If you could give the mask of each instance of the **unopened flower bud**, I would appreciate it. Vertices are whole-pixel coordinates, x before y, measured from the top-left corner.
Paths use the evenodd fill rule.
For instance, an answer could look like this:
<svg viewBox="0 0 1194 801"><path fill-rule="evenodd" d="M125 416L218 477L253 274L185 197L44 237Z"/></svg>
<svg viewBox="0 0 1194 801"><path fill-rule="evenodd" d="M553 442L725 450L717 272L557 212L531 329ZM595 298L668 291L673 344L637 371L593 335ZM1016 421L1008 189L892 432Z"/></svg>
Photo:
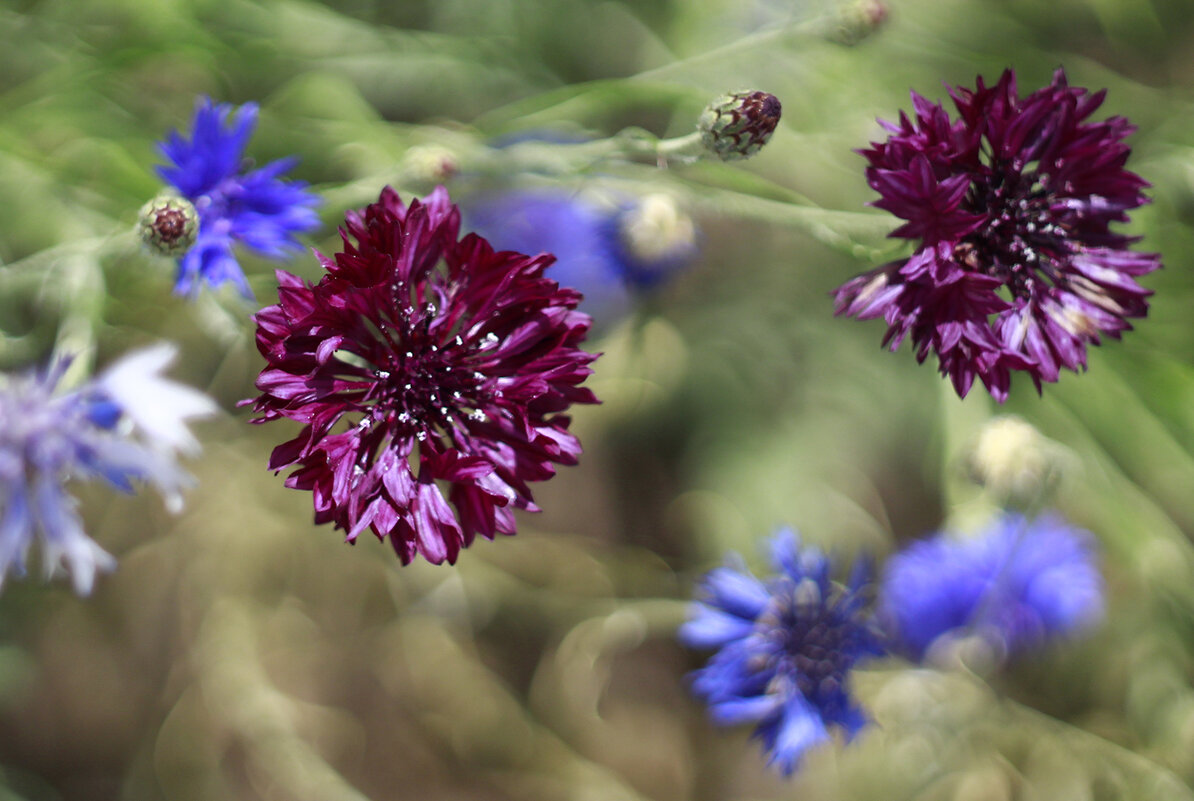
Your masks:
<svg viewBox="0 0 1194 801"><path fill-rule="evenodd" d="M1059 446L1042 435L1030 424L1015 416L1003 416L992 419L983 428L968 454L967 464L971 479L988 490L1002 502L1017 506L1025 506L1044 499L1061 474L1062 451Z"/></svg>
<svg viewBox="0 0 1194 801"><path fill-rule="evenodd" d="M755 154L766 144L780 119L782 107L780 101L773 95L760 91L742 91L721 96L708 105L698 120L698 129L706 150L723 160L745 159Z"/></svg>
<svg viewBox="0 0 1194 801"><path fill-rule="evenodd" d="M460 169L455 153L447 148L436 145L417 145L409 148L403 157L402 166L412 179L430 184L439 184L454 176Z"/></svg>
<svg viewBox="0 0 1194 801"><path fill-rule="evenodd" d="M867 38L885 24L890 12L888 5L884 0L845 0L839 7L834 30L830 33L829 38L839 43L852 46Z"/></svg>
<svg viewBox="0 0 1194 801"><path fill-rule="evenodd" d="M176 257L185 253L196 241L199 225L199 218L196 210L189 200L176 195L162 194L147 203L141 209L137 229L142 242L161 255Z"/></svg>
<svg viewBox="0 0 1194 801"><path fill-rule="evenodd" d="M696 256L698 248L696 227L692 219L677 204L671 196L661 193L655 193L645 196L617 216L617 232L620 244L627 258L627 266L632 274L626 277L634 284L651 285L661 280L673 271L688 264Z"/></svg>

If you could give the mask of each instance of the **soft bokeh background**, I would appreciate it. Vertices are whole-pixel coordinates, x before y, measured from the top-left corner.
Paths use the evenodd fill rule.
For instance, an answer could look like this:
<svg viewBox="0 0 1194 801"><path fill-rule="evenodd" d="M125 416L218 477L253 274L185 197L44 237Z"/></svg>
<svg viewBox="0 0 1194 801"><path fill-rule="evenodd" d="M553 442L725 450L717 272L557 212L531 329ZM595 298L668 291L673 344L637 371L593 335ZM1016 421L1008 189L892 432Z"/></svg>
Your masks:
<svg viewBox="0 0 1194 801"><path fill-rule="evenodd" d="M121 562L88 599L73 597L66 582L8 581L0 598L0 798L37 800L646 799L1190 799L1194 770L1194 370L1194 236L1194 4L1178 0L893 0L890 26L854 48L832 43L802 24L827 6L800 0L341 0L3 0L0 20L0 367L11 370L43 362L55 348L84 353L77 369L101 367L132 346L170 338L184 354L173 376L212 393L225 412L199 428L206 451L189 466L200 481L181 516L169 516L156 496L80 489L89 533ZM221 291L192 301L172 296L172 265L134 248L126 237L140 204L157 192L155 139L189 123L196 95L263 105L250 153L259 163L296 152L299 176L325 195L324 228L309 243L332 252L337 220L391 182L407 197L432 187L404 158L411 146L437 144L470 154L494 137L550 127L603 138L630 124L664 136L686 134L709 97L748 86L780 96L785 114L771 144L750 163L671 165L601 163L584 172L513 175L500 158L449 180L454 197L508 184L671 192L702 226L703 258L624 320L603 320L593 387L606 404L575 413L586 456L535 492L544 514L521 517L518 537L475 544L454 567L400 566L388 546L365 536L355 548L311 522L311 500L264 469L270 448L290 435L285 423L253 428L235 402L254 394L253 306ZM1057 645L986 678L882 662L858 676L855 687L876 723L850 745L818 748L791 781L769 771L746 729L715 730L683 683L700 659L673 641L695 578L733 548L755 561L759 541L782 523L846 559L865 549L881 560L902 542L988 512L962 479L958 456L995 407L979 388L960 403L929 366L879 348L883 325L832 318L831 289L898 251L882 238L894 221L863 206L870 198L855 149L880 134L874 120L908 108L909 87L941 100L944 87L1015 66L1026 91L1044 84L1061 64L1075 85L1110 89L1104 111L1136 121L1132 167L1154 184L1154 201L1132 224L1167 267L1143 282L1156 291L1151 314L1125 341L1092 350L1088 375L1066 375L1040 397L1018 378L1006 408L1030 420L1074 457L1056 505L1101 540L1109 595L1107 621L1087 638ZM260 302L273 298L272 264L242 259ZM288 268L315 279L319 265L304 252Z"/></svg>

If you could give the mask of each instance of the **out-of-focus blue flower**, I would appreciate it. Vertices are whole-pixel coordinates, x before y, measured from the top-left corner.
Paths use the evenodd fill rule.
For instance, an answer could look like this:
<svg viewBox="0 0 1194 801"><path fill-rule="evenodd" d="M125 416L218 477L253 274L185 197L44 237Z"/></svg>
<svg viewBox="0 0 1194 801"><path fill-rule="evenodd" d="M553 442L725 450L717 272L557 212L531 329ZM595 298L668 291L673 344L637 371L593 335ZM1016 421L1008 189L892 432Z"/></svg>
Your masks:
<svg viewBox="0 0 1194 801"><path fill-rule="evenodd" d="M755 736L761 739L771 762L790 775L806 749L828 738L828 728L836 724L851 738L866 723L863 713L853 704L846 687L850 671L859 660L884 653L863 607L867 567L859 561L847 586L830 581L830 563L816 548L801 548L791 530L781 530L771 542L771 559L778 574L763 582L747 571L735 553L727 565L709 572L701 584L704 599L693 604L689 620L680 628L680 640L692 647L718 649L706 666L693 674L693 690L707 702L713 719L720 724L756 723Z"/></svg>
<svg viewBox="0 0 1194 801"><path fill-rule="evenodd" d="M302 182L281 180L280 176L296 164L293 158L281 159L251 171L243 154L256 123L258 107L251 102L234 110L230 104L218 104L205 97L197 102L190 140L174 130L158 148L172 165L157 167L158 175L193 203L201 219L198 240L180 259L175 291L179 294L194 294L203 282L214 288L230 280L246 298L253 295L233 252L233 242L239 242L269 258L280 259L299 246L294 235L315 229L319 221L314 209L320 200Z"/></svg>
<svg viewBox="0 0 1194 801"><path fill-rule="evenodd" d="M123 491L132 492L135 479L152 483L174 511L181 505L181 491L192 479L176 464L174 451L195 452L199 447L187 428L187 419L213 413L216 405L204 395L159 375L176 354L173 346L161 345L128 355L93 380L71 392L56 391L69 360L59 360L44 371L16 376L0 376L0 586L9 572L24 575L27 550L36 538L41 540L43 569L48 577L64 566L70 574L76 593L89 594L96 573L114 568L114 558L87 536L65 486L67 479L101 479Z"/></svg>
<svg viewBox="0 0 1194 801"><path fill-rule="evenodd" d="M589 312L599 324L626 313L634 293L657 285L692 262L698 253L697 231L691 219L667 195L657 194L618 203L604 202L582 195L556 190L524 190L486 196L467 206L467 216L472 227L499 249L531 254L549 252L557 258L547 276L585 294L581 308Z"/></svg>
<svg viewBox="0 0 1194 801"><path fill-rule="evenodd" d="M913 545L889 560L881 585L880 614L896 642L912 659L932 658L934 651L962 637L977 636L994 648L996 655L1015 653L1041 644L1051 637L1075 632L1098 620L1102 611L1102 582L1089 532L1074 528L1058 515L1053 512L1031 520L1015 515L1004 515L976 537L961 540L941 534Z"/></svg>

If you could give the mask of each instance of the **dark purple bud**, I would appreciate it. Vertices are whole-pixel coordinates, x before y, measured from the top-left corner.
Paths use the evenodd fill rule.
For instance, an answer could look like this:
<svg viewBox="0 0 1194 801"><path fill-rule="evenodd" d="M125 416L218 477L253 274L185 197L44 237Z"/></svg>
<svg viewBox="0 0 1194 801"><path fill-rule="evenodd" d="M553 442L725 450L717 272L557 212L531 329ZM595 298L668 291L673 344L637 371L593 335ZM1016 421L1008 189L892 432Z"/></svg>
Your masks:
<svg viewBox="0 0 1194 801"><path fill-rule="evenodd" d="M722 160L735 160L748 158L758 152L768 141L779 122L782 109L780 101L773 95L760 91L740 91L719 97L707 106L697 123L705 149Z"/></svg>

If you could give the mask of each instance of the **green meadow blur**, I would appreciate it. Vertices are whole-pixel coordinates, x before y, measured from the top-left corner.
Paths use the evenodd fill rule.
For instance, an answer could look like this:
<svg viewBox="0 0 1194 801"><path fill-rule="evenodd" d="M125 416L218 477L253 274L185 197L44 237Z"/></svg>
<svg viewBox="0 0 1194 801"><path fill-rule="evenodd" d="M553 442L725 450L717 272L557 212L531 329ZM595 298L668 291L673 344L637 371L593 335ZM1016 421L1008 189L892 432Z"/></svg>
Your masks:
<svg viewBox="0 0 1194 801"><path fill-rule="evenodd" d="M197 426L205 451L187 465L199 482L176 517L147 489L131 497L77 486L89 534L120 561L89 598L76 598L65 581L7 580L0 596L0 800L295 800L671 801L741 799L980 801L1194 799L1194 235L1194 4L1176 0L891 0L890 24L853 48L827 39L814 21L833 4L808 0L195 0L1 0L0 18L0 369L28 369L57 351L82 354L74 366L81 376L136 346L167 338L182 349L171 375L216 397L222 415ZM273 264L239 252L259 304L207 289L194 301L172 295L173 264L139 249L129 235L141 204L158 192L156 139L189 125L196 95L263 108L249 153L259 164L294 153L302 160L292 173L323 195L323 227L306 243L334 253L337 221L391 183L407 198L434 186L408 152L434 144L465 155L516 131L553 129L605 138L630 125L663 137L688 134L709 98L745 87L777 94L785 112L771 143L750 162L608 163L525 174L499 157L447 180L454 195L507 186L603 187L673 195L702 228L702 258L623 320L603 321L590 349L604 352L589 383L604 405L573 410L584 458L535 490L542 514L520 516L517 537L475 543L454 566L400 565L388 545L366 535L350 548L337 530L312 525L311 499L265 469L270 449L295 433L286 421L252 427L243 407L261 365L250 314L276 297ZM931 365L879 347L883 324L834 318L831 290L853 275L901 254L892 218L871 208L857 148L882 135L874 120L910 108L909 88L941 101L950 86L1016 67L1023 91L1041 87L1062 64L1073 85L1109 89L1102 114L1126 115L1138 125L1130 167L1152 183L1153 204L1134 213L1131 228L1166 264L1142 282L1157 292L1137 330L1091 351L1089 370L1037 392L1020 376L1002 410L979 387L960 402ZM992 508L966 481L962 455L984 421L1004 410L1024 417L1069 454L1055 506L1101 540L1108 598L1106 620L1087 636L1054 645L992 674L917 669L893 659L869 664L854 685L874 724L853 741L814 749L791 780L769 770L748 728L715 729L684 683L701 659L673 639L695 579L732 549L760 568L759 542L782 524L845 560L866 551L880 564L898 546L946 525L978 525ZM306 250L284 266L314 281L320 266Z"/></svg>

